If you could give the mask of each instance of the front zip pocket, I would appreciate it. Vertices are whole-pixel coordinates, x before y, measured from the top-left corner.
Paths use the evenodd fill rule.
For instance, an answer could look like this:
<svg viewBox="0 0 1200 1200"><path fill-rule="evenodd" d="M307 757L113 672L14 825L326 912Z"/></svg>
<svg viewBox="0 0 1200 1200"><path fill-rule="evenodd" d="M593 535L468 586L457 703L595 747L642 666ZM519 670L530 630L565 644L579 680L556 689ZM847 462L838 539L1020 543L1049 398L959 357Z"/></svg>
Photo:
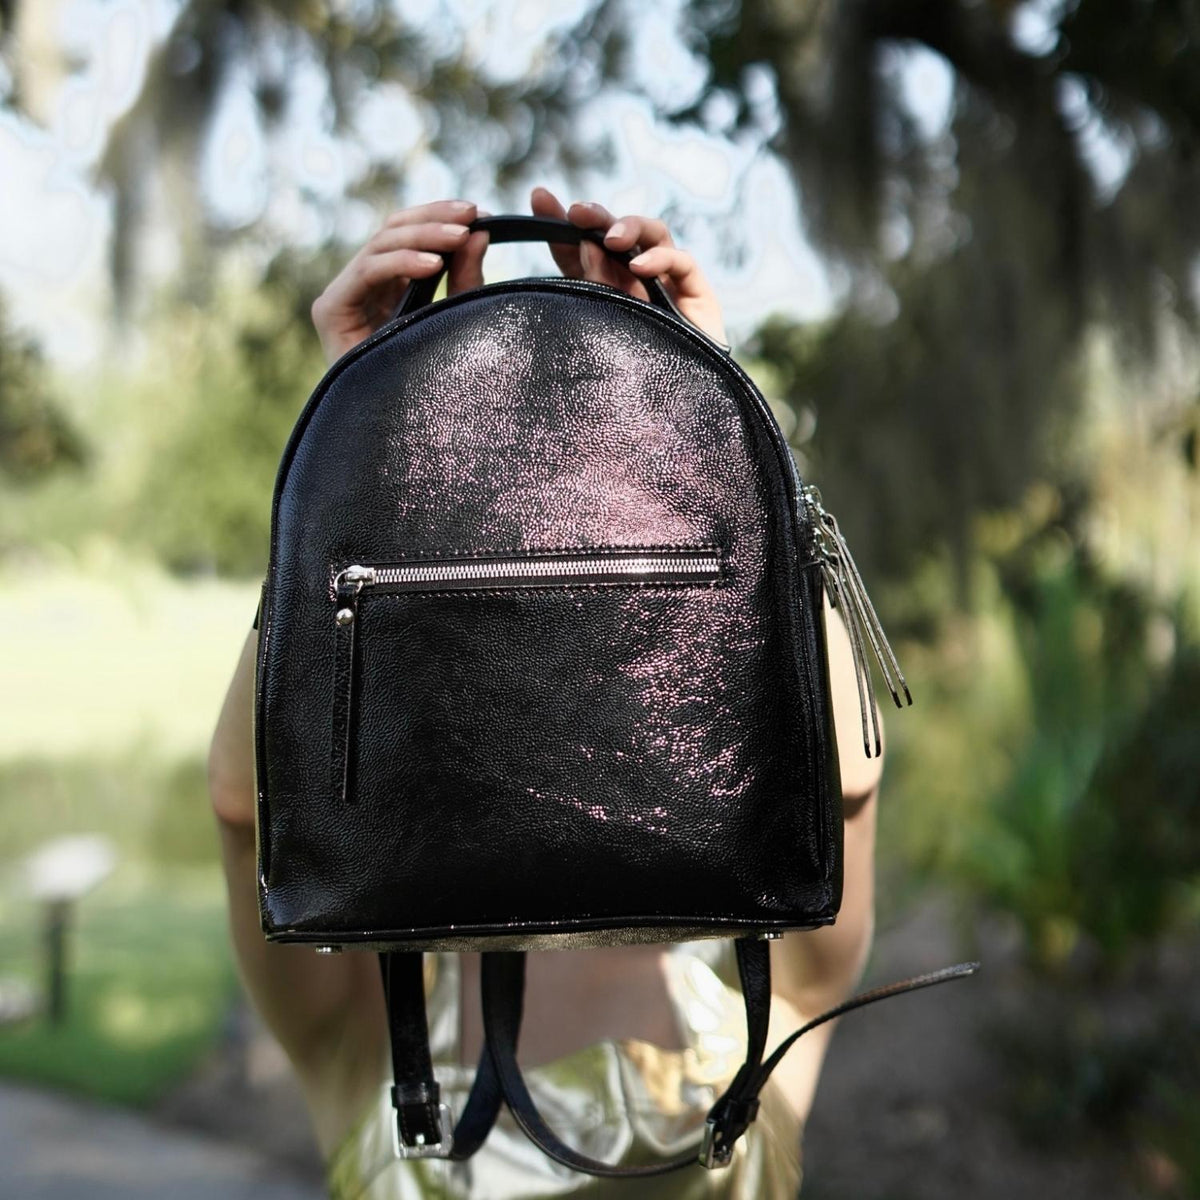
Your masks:
<svg viewBox="0 0 1200 1200"><path fill-rule="evenodd" d="M344 804L353 802L350 772L356 680L356 645L360 598L374 592L427 592L505 589L569 589L719 583L724 573L724 556L719 546L563 549L480 556L415 560L369 565L354 562L332 572L332 623L336 632L331 759L331 788Z"/></svg>

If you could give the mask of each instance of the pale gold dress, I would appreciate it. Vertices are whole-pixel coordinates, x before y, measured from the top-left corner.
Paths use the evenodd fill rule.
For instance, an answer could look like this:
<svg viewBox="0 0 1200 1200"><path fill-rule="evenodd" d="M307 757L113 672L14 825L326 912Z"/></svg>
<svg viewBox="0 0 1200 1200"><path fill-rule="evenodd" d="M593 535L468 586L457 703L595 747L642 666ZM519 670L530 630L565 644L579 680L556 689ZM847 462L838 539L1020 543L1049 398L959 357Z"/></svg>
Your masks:
<svg viewBox="0 0 1200 1200"><path fill-rule="evenodd" d="M637 1039L605 1040L525 1072L530 1091L549 1126L569 1144L592 1158L625 1165L648 1163L698 1147L707 1111L741 1064L745 1046L745 1018L731 940L674 945L667 953L667 988L685 1048L668 1051ZM363 1112L327 1160L327 1184L332 1200L513 1200L566 1195L607 1200L795 1200L801 1185L801 1123L773 1081L762 1092L759 1116L738 1145L730 1168L709 1171L697 1164L664 1176L633 1180L595 1178L560 1166L545 1155L517 1128L506 1108L478 1154L462 1163L434 1159L402 1161L395 1158L392 1143L393 1110L387 1093L391 1068L389 1059L381 1061L377 1101ZM456 1118L461 1113L475 1068L459 1064L459 966L456 954L435 954L427 982L431 1050L442 1093Z"/></svg>

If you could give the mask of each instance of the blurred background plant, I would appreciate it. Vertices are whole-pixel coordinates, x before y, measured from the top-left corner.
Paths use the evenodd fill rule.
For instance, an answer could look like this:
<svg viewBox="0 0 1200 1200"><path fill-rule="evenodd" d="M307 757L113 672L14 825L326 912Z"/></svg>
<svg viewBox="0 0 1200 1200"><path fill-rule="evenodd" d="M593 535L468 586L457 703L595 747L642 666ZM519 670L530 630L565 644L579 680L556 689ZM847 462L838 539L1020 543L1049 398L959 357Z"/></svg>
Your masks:
<svg viewBox="0 0 1200 1200"><path fill-rule="evenodd" d="M739 356L765 389L803 467L838 515L912 680L919 708L889 724L891 755L880 837L884 913L930 891L952 895L965 940L1003 929L1023 1001L988 1025L1008 1121L1030 1141L1115 1154L1135 1181L1165 1195L1200 1195L1199 1018L1191 963L1200 938L1200 463L1200 258L1200 8L1135 0L809 0L672 0L650 12L622 0L549 4L173 0L156 6L11 0L1 5L5 155L74 138L76 177L102 200L106 270L92 279L76 325L92 338L87 354L68 344L48 284L44 306L12 284L0 321L0 592L12 679L0 735L0 826L11 863L55 831L105 829L123 857L79 929L78 1053L54 1053L36 1024L0 1030L0 1070L149 1104L217 1037L234 982L220 939L221 891L198 763L262 573L274 468L293 419L324 368L307 313L313 297L389 209L440 195L468 195L493 211L524 210L530 183L665 215L723 288ZM37 973L29 906L14 883L0 904L5 971ZM184 879L196 939L166 938L149 918ZM85 138L77 105L120 53L129 59ZM40 278L12 249L0 282ZM161 1031L153 1050L120 1042L119 1030ZM501 268L545 270L518 251ZM175 953L180 989L158 986ZM31 627L29 570L42 579Z"/></svg>

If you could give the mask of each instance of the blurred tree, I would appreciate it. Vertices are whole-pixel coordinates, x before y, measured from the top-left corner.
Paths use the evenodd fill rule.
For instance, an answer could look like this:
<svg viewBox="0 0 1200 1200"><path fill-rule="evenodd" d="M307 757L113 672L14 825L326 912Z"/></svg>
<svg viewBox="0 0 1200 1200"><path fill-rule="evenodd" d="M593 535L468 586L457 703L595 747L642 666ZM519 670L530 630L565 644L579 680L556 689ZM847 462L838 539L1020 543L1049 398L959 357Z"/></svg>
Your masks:
<svg viewBox="0 0 1200 1200"><path fill-rule="evenodd" d="M604 139L583 137L581 108L606 83L640 93L669 118L764 146L790 167L810 235L841 273L847 305L823 335L775 324L756 349L779 368L788 401L817 415L815 438L805 451L862 558L896 573L935 541L949 541L962 564L972 513L1013 500L1045 466L1079 393L1074 369L1083 330L1102 322L1134 358L1153 354L1164 308L1195 322L1200 170L1200 23L1193 0L1147 4L1140 0L850 0L679 0L669 10L706 76L701 86L664 87L635 52L640 38L665 36L629 0L589 0L578 16L549 16L528 67L505 75L481 46L505 31L503 6L441 7L434 22L416 23L389 0L334 6L286 0L182 0L149 64L136 99L113 128L97 170L116 196L112 261L119 302L130 295L140 200L152 176L167 182L188 271L202 281L227 228L205 211L194 169L221 105L239 87L250 97L261 133L282 138L289 107L315 74L327 92L328 131L358 146L362 169L343 194L320 196L301 182L301 194L330 214L349 195L394 198L412 160L364 137L359 122L367 100L386 94L407 97L411 114L392 144L421 147L452 165L464 182L480 169L503 184L552 161L571 169L603 155ZM910 98L911 67L917 52L935 56L954 81L948 120L940 124ZM8 2L5 15L15 97L26 96L22 29L47 28L57 4ZM878 506L893 515L887 524L869 519ZM263 215L243 228L263 234ZM858 481L872 479L869 504Z"/></svg>
<svg viewBox="0 0 1200 1200"><path fill-rule="evenodd" d="M203 288L214 249L238 234L268 235L269 207L233 231L207 208L196 180L200 156L222 106L240 88L250 99L257 131L267 142L272 184L299 190L302 201L322 209L327 228L348 196L393 203L415 155L429 153L449 164L465 182L475 170L502 184L549 160L569 170L603 157L603 144L570 124L575 107L593 90L620 34L603 4L589 8L576 23L546 22L552 26L528 67L506 76L494 65L484 66L478 44L469 44L467 21L444 9L423 26L402 16L392 0L363 0L355 4L316 4L293 0L182 0L161 43L154 48L135 100L111 128L94 173L112 188L115 203L110 265L119 314L127 312L136 278L136 235L151 184L161 183L169 194L173 232L183 251L183 272ZM326 131L355 149L359 172L332 194L311 186L287 146L285 125L298 96L312 88L324 88ZM9 0L0 19L14 34L0 42L13 77L13 98L26 114L48 121L27 84L34 81L23 46L37 43L41 92L47 92L46 42L61 0ZM388 116L401 127L366 137L361 122L365 101L383 96L408 103ZM492 13L493 35L502 37L504 13ZM58 63L58 73L88 66L83 61Z"/></svg>
<svg viewBox="0 0 1200 1200"><path fill-rule="evenodd" d="M42 477L52 468L63 465L81 465L85 459L85 450L81 437L64 415L52 394L47 371L36 343L9 327L4 306L0 300L0 477L22 485Z"/></svg>
<svg viewBox="0 0 1200 1200"><path fill-rule="evenodd" d="M1181 924L1181 917L1193 901L1187 891L1200 885L1200 775L1196 772L1199 725L1195 707L1200 691L1200 654L1194 646L1188 646L1171 660L1170 668L1132 724L1102 750L1088 788L1089 809L1078 812L1070 836L1073 878L1087 931L1099 942L1109 960L1125 960L1136 947Z"/></svg>
<svg viewBox="0 0 1200 1200"><path fill-rule="evenodd" d="M848 305L824 330L772 322L754 348L779 371L785 399L817 416L809 461L857 550L875 566L902 575L917 555L947 541L958 555L964 592L967 538L973 513L1015 502L1027 485L1051 466L1079 394L1078 355L1088 327L1109 328L1131 363L1152 359L1167 312L1195 328L1200 214L1200 11L1192 0L1014 4L1011 0L809 0L688 0L692 45L712 67L706 86L672 116L760 137L789 164L809 234L843 273ZM916 52L932 53L954 79L948 121L933 127L908 92Z"/></svg>

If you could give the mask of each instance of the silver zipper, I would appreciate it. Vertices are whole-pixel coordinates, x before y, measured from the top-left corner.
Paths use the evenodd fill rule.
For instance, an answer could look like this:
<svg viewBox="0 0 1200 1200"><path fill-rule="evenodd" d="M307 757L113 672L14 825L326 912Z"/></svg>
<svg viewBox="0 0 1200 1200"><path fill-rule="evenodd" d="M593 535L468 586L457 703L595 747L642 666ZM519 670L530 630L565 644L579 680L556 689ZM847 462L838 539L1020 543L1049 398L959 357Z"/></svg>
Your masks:
<svg viewBox="0 0 1200 1200"><path fill-rule="evenodd" d="M850 640L859 699L864 750L868 758L881 754L881 738L866 647L870 645L892 699L898 708L914 703L907 683L835 517L824 508L819 490L810 484L803 489L803 500L811 516L816 538L816 547L826 587L834 607L842 611Z"/></svg>
<svg viewBox="0 0 1200 1200"><path fill-rule="evenodd" d="M464 588L478 586L495 587L586 583L667 582L717 580L722 574L722 557L718 548L704 548L552 553L523 556L416 561L376 566L353 564L338 572L333 587L339 598L358 595L366 587L425 589L445 587Z"/></svg>

